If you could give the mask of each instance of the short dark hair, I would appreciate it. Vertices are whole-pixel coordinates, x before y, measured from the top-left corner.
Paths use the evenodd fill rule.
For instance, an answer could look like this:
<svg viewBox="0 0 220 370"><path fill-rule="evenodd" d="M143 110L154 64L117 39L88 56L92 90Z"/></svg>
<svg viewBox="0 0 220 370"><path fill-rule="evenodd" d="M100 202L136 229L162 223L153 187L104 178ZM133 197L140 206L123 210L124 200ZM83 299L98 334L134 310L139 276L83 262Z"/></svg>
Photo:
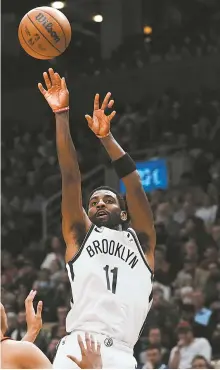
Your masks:
<svg viewBox="0 0 220 370"><path fill-rule="evenodd" d="M192 366L193 362L197 360L201 360L205 361L206 367L207 369L211 369L213 368L211 364L209 362L204 356L200 355L196 355L193 359L191 363Z"/></svg>
<svg viewBox="0 0 220 370"><path fill-rule="evenodd" d="M192 332L193 334L193 329L190 323L186 321L183 321L179 322L179 323L177 327L177 331L178 335L179 333L183 333Z"/></svg>
<svg viewBox="0 0 220 370"><path fill-rule="evenodd" d="M161 346L156 344L149 344L146 349L147 351L150 350L155 350L155 349L159 351L160 353L161 351Z"/></svg>
<svg viewBox="0 0 220 370"><path fill-rule="evenodd" d="M114 189L109 186L102 186L95 188L90 194L88 198L87 206L87 210L88 210L89 202L91 198L94 193L100 190L106 190L110 191L115 194L119 203L119 204L121 211L125 211L127 214L127 219L126 221L122 221L123 229L126 229L129 225L130 219L129 215L128 210L126 199L126 198L121 195L118 191Z"/></svg>

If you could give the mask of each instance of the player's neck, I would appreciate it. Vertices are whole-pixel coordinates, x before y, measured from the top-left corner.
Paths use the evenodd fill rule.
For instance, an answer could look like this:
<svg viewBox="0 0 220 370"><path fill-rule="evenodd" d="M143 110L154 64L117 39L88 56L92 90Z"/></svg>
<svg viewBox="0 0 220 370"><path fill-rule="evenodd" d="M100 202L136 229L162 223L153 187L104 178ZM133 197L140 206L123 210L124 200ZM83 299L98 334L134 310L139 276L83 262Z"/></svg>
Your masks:
<svg viewBox="0 0 220 370"><path fill-rule="evenodd" d="M120 224L115 227L113 228L118 231L122 231L123 229L121 224Z"/></svg>

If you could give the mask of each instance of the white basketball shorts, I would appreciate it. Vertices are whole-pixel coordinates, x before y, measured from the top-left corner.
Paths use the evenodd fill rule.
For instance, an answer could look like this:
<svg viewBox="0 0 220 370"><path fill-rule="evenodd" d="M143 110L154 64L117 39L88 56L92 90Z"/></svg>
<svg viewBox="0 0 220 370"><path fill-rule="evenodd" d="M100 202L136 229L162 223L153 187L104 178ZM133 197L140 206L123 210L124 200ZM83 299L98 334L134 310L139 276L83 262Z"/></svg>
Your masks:
<svg viewBox="0 0 220 370"><path fill-rule="evenodd" d="M102 358L103 368L112 369L135 369L137 364L135 359L133 356L133 349L125 345L124 344L104 335L95 333L88 333L94 335L95 340L101 342L101 352ZM70 334L66 336L61 340L59 345L57 351L53 364L53 369L78 369L78 366L67 357L67 355L72 355L80 360L81 356L80 348L77 340L77 336L79 333L84 342L85 332L79 331L75 331Z"/></svg>

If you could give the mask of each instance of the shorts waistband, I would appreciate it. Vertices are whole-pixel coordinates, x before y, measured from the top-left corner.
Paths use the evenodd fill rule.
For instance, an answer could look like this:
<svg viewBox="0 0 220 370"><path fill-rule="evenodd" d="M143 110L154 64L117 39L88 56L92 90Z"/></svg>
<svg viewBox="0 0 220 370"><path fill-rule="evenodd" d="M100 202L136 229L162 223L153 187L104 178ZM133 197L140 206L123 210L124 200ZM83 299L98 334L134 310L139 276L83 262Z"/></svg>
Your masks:
<svg viewBox="0 0 220 370"><path fill-rule="evenodd" d="M105 347L112 347L113 345L118 349L123 350L127 352L131 352L133 355L133 348L134 346L125 342L118 340L105 333L98 333L94 331L89 331L89 335L90 334L94 335L95 339L97 340L102 344L100 345L105 345ZM78 330L73 330L70 334L70 335L74 333L80 334L83 338L81 339L84 339L84 334L85 336L86 331Z"/></svg>

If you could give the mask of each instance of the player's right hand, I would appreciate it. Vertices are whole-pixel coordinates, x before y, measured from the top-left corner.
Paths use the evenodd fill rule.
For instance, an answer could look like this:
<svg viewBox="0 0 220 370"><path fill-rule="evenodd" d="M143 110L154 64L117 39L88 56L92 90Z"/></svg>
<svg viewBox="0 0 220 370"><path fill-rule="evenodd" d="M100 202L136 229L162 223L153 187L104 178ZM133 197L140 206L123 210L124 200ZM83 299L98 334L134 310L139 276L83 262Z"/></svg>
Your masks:
<svg viewBox="0 0 220 370"><path fill-rule="evenodd" d="M101 346L99 342L97 342L97 347L94 338L92 335L90 337L88 333L85 333L85 341L86 345L85 347L82 339L80 335L78 335L78 341L81 351L82 359L80 360L71 355L66 356L78 365L78 367L82 369L101 369L102 367L102 361L101 354L100 350Z"/></svg>
<svg viewBox="0 0 220 370"><path fill-rule="evenodd" d="M49 68L48 72L50 73L45 72L44 71L43 76L47 90L45 89L41 83L38 83L38 87L40 91L48 103L51 108L55 113L63 110L69 107L69 92L66 85L65 78L61 78L58 73L54 73L53 69Z"/></svg>

